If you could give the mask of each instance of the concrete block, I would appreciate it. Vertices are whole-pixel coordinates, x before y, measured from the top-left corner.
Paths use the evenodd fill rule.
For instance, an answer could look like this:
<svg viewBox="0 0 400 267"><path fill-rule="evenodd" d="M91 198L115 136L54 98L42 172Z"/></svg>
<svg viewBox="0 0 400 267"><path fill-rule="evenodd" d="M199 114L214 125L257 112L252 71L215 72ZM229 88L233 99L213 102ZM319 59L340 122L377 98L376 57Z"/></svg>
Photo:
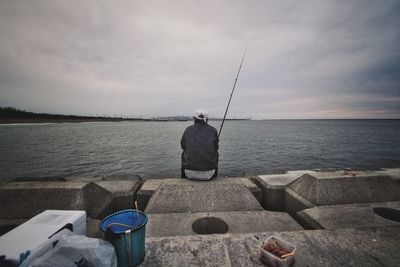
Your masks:
<svg viewBox="0 0 400 267"><path fill-rule="evenodd" d="M367 176L349 175L338 177L328 173L319 173L317 177L306 174L302 176L288 185L288 188L295 192L302 197L317 206L326 205L332 205L358 203L387 202L400 200L400 185L388 176Z"/></svg>
<svg viewBox="0 0 400 267"><path fill-rule="evenodd" d="M249 189L260 204L262 205L262 191L251 179L247 178L230 178L233 179L240 179L245 186Z"/></svg>
<svg viewBox="0 0 400 267"><path fill-rule="evenodd" d="M398 182L400 182L400 168L385 168L380 172L382 172L381 175L385 175L389 176L393 179Z"/></svg>
<svg viewBox="0 0 400 267"><path fill-rule="evenodd" d="M243 184L246 188L247 187L261 205L262 197L262 192L260 188L249 178L237 177L231 177L227 178L219 177L218 178L211 181L210 182L220 183L229 184Z"/></svg>
<svg viewBox="0 0 400 267"><path fill-rule="evenodd" d="M90 183L77 181L72 181L68 182L20 182L3 184L0 188L0 215L2 219L15 219L30 218L47 209L76 210L85 210L90 217L99 218L112 211L112 194L94 183Z"/></svg>
<svg viewBox="0 0 400 267"><path fill-rule="evenodd" d="M303 230L303 228L293 219L286 213L265 211L241 211L239 212L220 212L198 213L179 213L157 214L148 214L149 221L146 228L148 237L157 236L172 236L195 235L198 233L193 228L193 224L200 219L206 220L209 218L216 218L220 219L228 225L227 233L249 233L271 231L286 231ZM211 228L215 225L212 223L206 225L210 232L216 232Z"/></svg>
<svg viewBox="0 0 400 267"><path fill-rule="evenodd" d="M327 171L320 171L307 173L313 176L318 178L327 177L347 177L364 176L362 177L371 176L388 176L392 178L393 180L398 181L400 180L400 168L383 168L380 170L339 170L331 172Z"/></svg>
<svg viewBox="0 0 400 267"><path fill-rule="evenodd" d="M134 204L135 196L141 185L141 181L129 180L115 180L113 181L99 181L95 182L95 183L111 193L112 193L114 201L114 205L113 210L120 210L134 208Z"/></svg>
<svg viewBox="0 0 400 267"><path fill-rule="evenodd" d="M88 215L92 218L102 218L113 212L113 197L111 193L106 190L92 182L87 184L87 185L83 187L83 199L85 203L85 209ZM77 207L72 209L78 209Z"/></svg>
<svg viewBox="0 0 400 267"><path fill-rule="evenodd" d="M249 189L251 193L255 196L257 200L261 203L262 197L262 192L260 188L252 181L248 178L236 177L232 177L228 178L219 177L205 183L213 183L234 184L242 184L247 188ZM199 182L197 181L193 181L186 179L179 178L176 178L172 179L163 179L163 180L165 184L176 185L182 185L195 184Z"/></svg>
<svg viewBox="0 0 400 267"><path fill-rule="evenodd" d="M154 194L150 200L146 209L146 213L174 213L197 212L237 211L263 210L263 209L256 199L252 194L249 189L242 184L230 184L215 182L193 182L192 180L190 184L175 185L165 184L160 187Z"/></svg>
<svg viewBox="0 0 400 267"><path fill-rule="evenodd" d="M280 188L285 187L290 183L297 179L303 175L309 173L314 173L316 172L308 171L304 171L300 172L290 172L283 174L262 175L257 176L256 180L266 185L271 188Z"/></svg>
<svg viewBox="0 0 400 267"><path fill-rule="evenodd" d="M288 184L285 190L285 210L301 224L305 228L310 227L308 223L304 221L305 217L301 218L297 213L302 210L322 205L331 205L355 203L367 203L393 201L400 198L400 187L394 180L387 176L376 176L376 172L333 171L335 172L315 172L302 175L301 177ZM322 228L314 223L313 228Z"/></svg>
<svg viewBox="0 0 400 267"><path fill-rule="evenodd" d="M192 181L187 179L177 178L170 178L166 179L152 179L146 180L140 189L137 193L137 197L139 209L144 210L147 206L148 202L151 197L160 186L164 184L173 185L187 185L198 184L198 181ZM213 183L234 184L242 184L248 188L260 203L261 203L262 194L261 189L248 178L225 178L219 177L205 183L210 183L215 184Z"/></svg>
<svg viewBox="0 0 400 267"><path fill-rule="evenodd" d="M108 176L100 178L102 179L100 180L107 181L138 181L142 183L144 182L140 175L136 174L118 174L116 175ZM94 178L89 178L92 179Z"/></svg>
<svg viewBox="0 0 400 267"><path fill-rule="evenodd" d="M164 266L231 266L229 256L227 252L227 247L224 241L225 237L219 237L217 240L212 237L196 236L187 236L189 237L162 238L146 238L146 253L144 261L140 266L147 266L151 267Z"/></svg>
<svg viewBox="0 0 400 267"><path fill-rule="evenodd" d="M87 218L86 225L86 235L87 237L96 238L102 238L102 233L99 226L101 220L89 218Z"/></svg>
<svg viewBox="0 0 400 267"><path fill-rule="evenodd" d="M296 220L304 229L309 230L325 229L324 227L311 217L304 213L307 209L306 209L296 212L298 213L293 216ZM332 206L335 207L336 205Z"/></svg>
<svg viewBox="0 0 400 267"><path fill-rule="evenodd" d="M296 174L287 173L285 174L265 175L261 175L257 176L255 181L257 185L258 185L262 192L262 199L261 203L264 209L274 211L285 211L285 189L288 184L301 176L302 175Z"/></svg>
<svg viewBox="0 0 400 267"><path fill-rule="evenodd" d="M285 211L285 189L289 184L303 175L306 174L316 178L333 178L344 177L348 178L355 177L367 177L388 176L398 182L400 181L400 168L394 168L390 169L384 169L377 171L355 171L349 170L327 171L316 171L308 170L292 171L282 174L260 175L256 177L255 183L262 189L262 206L267 210ZM314 185L310 185L311 187L304 186L305 188L312 189Z"/></svg>
<svg viewBox="0 0 400 267"><path fill-rule="evenodd" d="M400 223L392 220L386 219L378 215L374 210L374 208L381 207L395 209L400 213L400 201L395 202L386 202L362 204L349 204L339 205L319 206L304 210L298 213L298 215L307 225L307 229L330 229L351 228L375 226L387 226L400 225Z"/></svg>
<svg viewBox="0 0 400 267"><path fill-rule="evenodd" d="M304 227L301 220L299 220L299 218L297 214L299 211L313 207L314 207L314 204L309 201L298 194L289 188L286 188L285 193L285 211L289 214Z"/></svg>
<svg viewBox="0 0 400 267"><path fill-rule="evenodd" d="M260 247L263 241L271 235L275 235L288 241L297 247L295 258L295 266L400 266L400 255L398 251L398 243L400 239L400 226L391 227L370 227L354 229L300 231L284 232L270 232L246 234L205 235L189 236L161 237L150 237L146 239L146 257L141 266L265 266L260 260Z"/></svg>
<svg viewBox="0 0 400 267"><path fill-rule="evenodd" d="M154 193L165 181L164 181L160 179L148 179L150 180L146 180L142 186L138 191L136 195L137 201L138 201L138 205L140 210L145 210L149 201L151 197Z"/></svg>

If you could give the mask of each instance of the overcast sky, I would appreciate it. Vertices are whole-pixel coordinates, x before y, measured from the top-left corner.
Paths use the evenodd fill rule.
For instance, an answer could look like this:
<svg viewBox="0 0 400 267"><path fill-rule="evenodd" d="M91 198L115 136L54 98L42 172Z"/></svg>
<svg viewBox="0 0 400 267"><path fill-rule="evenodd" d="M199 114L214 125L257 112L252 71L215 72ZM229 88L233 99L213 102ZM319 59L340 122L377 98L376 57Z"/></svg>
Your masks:
<svg viewBox="0 0 400 267"><path fill-rule="evenodd" d="M190 115L198 108L206 108L213 117L222 117L244 49L248 43L248 50L232 101L228 116L274 119L290 118L400 118L400 1L367 0L351 1L217 1L138 1L64 1L60 0L32 1L0 0L0 106L12 106L29 111L87 115L118 114L133 116Z"/></svg>

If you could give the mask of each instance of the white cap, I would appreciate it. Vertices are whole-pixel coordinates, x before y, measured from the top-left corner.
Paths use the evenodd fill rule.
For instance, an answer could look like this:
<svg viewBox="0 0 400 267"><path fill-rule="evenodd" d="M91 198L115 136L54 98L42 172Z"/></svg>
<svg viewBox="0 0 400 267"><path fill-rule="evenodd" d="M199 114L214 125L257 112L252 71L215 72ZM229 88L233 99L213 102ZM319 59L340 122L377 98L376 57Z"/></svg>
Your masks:
<svg viewBox="0 0 400 267"><path fill-rule="evenodd" d="M197 110L196 110L193 117L199 120L203 120L205 123L208 118L208 111L204 109L199 109Z"/></svg>

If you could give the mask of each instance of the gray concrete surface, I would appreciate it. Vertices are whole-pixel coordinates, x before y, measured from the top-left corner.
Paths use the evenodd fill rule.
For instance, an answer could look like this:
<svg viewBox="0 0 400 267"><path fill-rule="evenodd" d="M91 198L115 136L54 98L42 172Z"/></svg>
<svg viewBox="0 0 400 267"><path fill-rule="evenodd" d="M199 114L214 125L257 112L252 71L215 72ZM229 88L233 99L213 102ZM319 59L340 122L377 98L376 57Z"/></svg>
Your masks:
<svg viewBox="0 0 400 267"><path fill-rule="evenodd" d="M264 184L270 188L278 188L286 187L287 185L295 180L305 174L309 174L312 175L318 172L314 171L308 170L300 170L298 171L289 171L283 174L258 175L256 179L260 182Z"/></svg>
<svg viewBox="0 0 400 267"><path fill-rule="evenodd" d="M272 234L288 241L297 247L294 266L400 266L399 242L400 238L400 225L391 227L371 227L355 229L301 231L275 233L271 232L246 234L230 234L205 236L151 237L146 239L146 255L145 260L141 266L265 266L260 261L260 247L263 241Z"/></svg>
<svg viewBox="0 0 400 267"><path fill-rule="evenodd" d="M140 181L132 180L115 180L111 181L96 181L95 183L113 194L113 210L120 210L125 209L134 208L135 195L139 189L141 185Z"/></svg>
<svg viewBox="0 0 400 267"><path fill-rule="evenodd" d="M391 177L393 179L399 182L400 182L400 168L384 168L380 171L379 171L382 175L386 175Z"/></svg>
<svg viewBox="0 0 400 267"><path fill-rule="evenodd" d="M203 218L216 217L222 219L229 227L228 233L249 233L271 231L286 231L303 230L303 228L293 219L286 213L265 211L241 211L239 212L220 212L198 213L179 213L157 214L148 214L147 235L148 237L159 236L173 236L196 235L192 228L193 223L198 219Z"/></svg>
<svg viewBox="0 0 400 267"><path fill-rule="evenodd" d="M318 178L329 177L341 177L370 176L388 176L397 181L400 180L400 168L383 168L380 170L348 170L326 171L315 171L309 172L307 173L311 175Z"/></svg>
<svg viewBox="0 0 400 267"><path fill-rule="evenodd" d="M242 183L246 186L258 201L261 205L262 201L262 191L253 181L248 178L225 178L225 180L229 180L230 183ZM240 179L240 182L239 181Z"/></svg>
<svg viewBox="0 0 400 267"><path fill-rule="evenodd" d="M288 184L305 174L308 174L316 178L339 177L354 177L361 176L365 177L388 176L396 181L400 181L400 168L386 168L376 171L362 170L364 171L350 170L324 171L307 170L289 171L283 174L258 175L256 178L256 184L262 189L262 204L265 209L270 210L284 210L284 191Z"/></svg>
<svg viewBox="0 0 400 267"><path fill-rule="evenodd" d="M75 210L86 210L89 217L96 218L100 218L108 213L112 211L112 194L106 190L92 182L91 183L76 181L64 182L19 182L2 184L0 188L0 215L2 219L15 219L30 218L45 210L50 209Z"/></svg>
<svg viewBox="0 0 400 267"><path fill-rule="evenodd" d="M320 177L329 176L333 177L338 176L352 176L352 172L351 174L350 171L326 171L304 170L300 170L296 171L289 171L283 174L257 175L255 182L262 191L262 205L266 210L279 211L285 211L286 207L285 200L285 190L289 184L301 177L302 175L307 174L314 177ZM372 174L376 177L376 171ZM364 173L367 175L372 175L368 173Z"/></svg>
<svg viewBox="0 0 400 267"><path fill-rule="evenodd" d="M164 182L162 179L147 179L138 191L136 195L137 201L138 201L138 205L140 210L145 210L151 197L155 192Z"/></svg>
<svg viewBox="0 0 400 267"><path fill-rule="evenodd" d="M286 188L285 193L285 211L292 216L295 220L301 223L303 221L299 221L298 212L302 210L314 207L315 205L292 190L288 188Z"/></svg>
<svg viewBox="0 0 400 267"><path fill-rule="evenodd" d="M206 212L229 211L249 211L264 210L257 200L246 186L242 184L231 184L216 182L192 182L189 184L183 184L179 185L173 184L163 184L152 196L146 208L146 213L169 213Z"/></svg>
<svg viewBox="0 0 400 267"><path fill-rule="evenodd" d="M261 175L257 176L255 182L262 191L262 199L261 203L264 209L274 211L285 211L285 190L287 185L296 179L297 179L302 175L312 171L305 171L303 172L290 172L283 174L265 175Z"/></svg>
<svg viewBox="0 0 400 267"><path fill-rule="evenodd" d="M298 214L302 221L303 226L306 224L308 229L333 229L350 228L374 226L387 226L400 225L400 223L392 220L386 219L376 214L373 210L374 208L379 207L390 208L400 210L400 201L395 202L387 202L364 204L351 204L339 205L321 206L315 207L301 211Z"/></svg>
<svg viewBox="0 0 400 267"><path fill-rule="evenodd" d="M395 182L393 179L388 176L361 176L355 175L337 176L333 176L329 173L320 173L317 177L306 174L289 184L287 188L292 190L315 205L317 206L324 205L332 205L356 203L368 203L379 202L400 201L400 184Z"/></svg>
<svg viewBox="0 0 400 267"><path fill-rule="evenodd" d="M99 226L101 220L97 219L87 218L86 223L86 236L94 238L102 238L102 233Z"/></svg>
<svg viewBox="0 0 400 267"><path fill-rule="evenodd" d="M386 199L399 198L399 184L392 179L396 174L396 170L390 170L390 177L377 176L377 172L340 171L334 172L307 172L309 175L296 180L296 175L300 176L301 172L294 172L287 176L277 175L267 177L263 184L263 191L277 188L281 190L289 183L284 195L285 207L291 215L304 219L300 223L310 225L315 228L328 228L328 230L305 231L285 213L279 213L264 211L255 196L261 196L261 190L248 179L240 178L229 179L219 178L210 182L196 182L183 179L148 180L138 192L138 196L149 199L148 210L149 221L147 226L148 234L146 241L146 259L142 266L261 266L259 248L263 240L272 234L282 237L297 246L296 261L295 266L400 266L399 244L400 240L400 227L398 222L393 222L378 216L371 210L375 207L388 207L400 209L400 201L383 201ZM12 182L0 184L0 227L12 227L46 209L82 209L87 211L88 215L99 219L115 210L110 210L114 198L123 197L130 206L137 187L132 180L121 182L96 180L96 183L73 181ZM214 216L228 223L229 229L228 234L194 235L191 227L195 219ZM100 237L99 224L100 220L87 218L87 236ZM370 201L371 203L327 205L323 203L333 203L343 199L347 201ZM388 174L388 170L378 171L379 175Z"/></svg>
<svg viewBox="0 0 400 267"><path fill-rule="evenodd" d="M287 212L306 228L310 227L305 220L297 215L299 211L317 206L333 205L361 203L387 202L400 200L400 184L388 176L376 176L376 173L370 173L366 174L361 172L347 171L337 171L333 172L318 172L311 174L305 174L288 185L285 190L285 211Z"/></svg>
<svg viewBox="0 0 400 267"><path fill-rule="evenodd" d="M137 193L137 198L139 205L139 209L144 210L147 206L148 202L151 197L160 186L165 184L172 185L190 185L194 184L205 183L200 181L192 181L187 179L177 178L170 178L166 179L152 179L146 180L140 189ZM248 178L225 178L220 177L206 182L209 183L238 184L242 184L248 188L261 204L262 198L262 194L261 189Z"/></svg>
<svg viewBox="0 0 400 267"><path fill-rule="evenodd" d="M139 183L136 181L125 181L127 180L121 181L116 180L114 181L96 181L95 183L110 192L115 196L124 196L129 194L132 189L137 188Z"/></svg>

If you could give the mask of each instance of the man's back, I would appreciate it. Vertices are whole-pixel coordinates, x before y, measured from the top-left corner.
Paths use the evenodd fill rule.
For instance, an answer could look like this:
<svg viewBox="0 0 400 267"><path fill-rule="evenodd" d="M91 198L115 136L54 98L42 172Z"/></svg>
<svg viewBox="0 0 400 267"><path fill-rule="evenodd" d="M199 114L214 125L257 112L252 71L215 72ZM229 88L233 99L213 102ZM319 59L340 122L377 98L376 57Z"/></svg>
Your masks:
<svg viewBox="0 0 400 267"><path fill-rule="evenodd" d="M194 125L187 127L182 137L181 144L182 149L184 150L182 154L182 167L185 169L199 171L204 171L216 169L218 168L218 134L216 129L205 122L196 122Z"/></svg>

